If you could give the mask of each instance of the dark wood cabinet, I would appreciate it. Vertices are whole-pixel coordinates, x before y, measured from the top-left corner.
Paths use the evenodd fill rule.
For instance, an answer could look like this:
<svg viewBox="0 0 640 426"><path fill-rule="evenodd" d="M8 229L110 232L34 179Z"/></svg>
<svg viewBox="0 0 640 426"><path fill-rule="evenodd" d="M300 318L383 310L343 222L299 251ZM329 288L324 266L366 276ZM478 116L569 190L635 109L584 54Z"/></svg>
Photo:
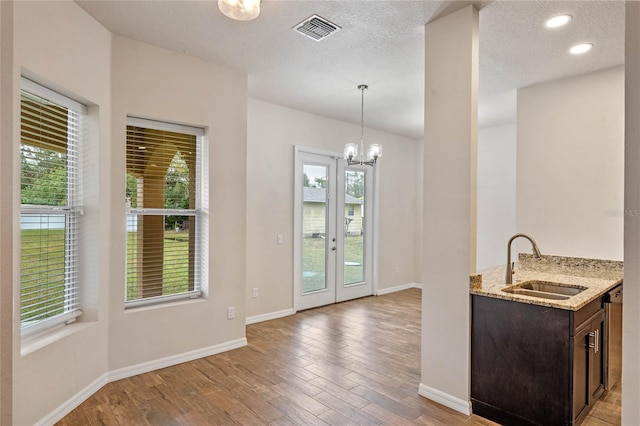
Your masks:
<svg viewBox="0 0 640 426"><path fill-rule="evenodd" d="M571 311L481 296L472 295L471 361L471 396L473 413L505 425L570 425L580 423L603 390L604 374L603 364L604 334L604 312L601 300L597 300L577 311Z"/></svg>
<svg viewBox="0 0 640 426"><path fill-rule="evenodd" d="M605 315L603 311L577 327L574 337L573 391L573 411L576 424L582 421L589 411L594 402L604 393L604 370Z"/></svg>

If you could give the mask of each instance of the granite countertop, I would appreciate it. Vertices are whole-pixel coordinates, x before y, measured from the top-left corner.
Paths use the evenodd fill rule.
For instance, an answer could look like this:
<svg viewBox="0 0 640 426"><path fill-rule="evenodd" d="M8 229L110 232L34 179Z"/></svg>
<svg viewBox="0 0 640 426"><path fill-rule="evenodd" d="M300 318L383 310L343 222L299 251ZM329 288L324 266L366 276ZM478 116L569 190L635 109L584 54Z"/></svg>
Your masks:
<svg viewBox="0 0 640 426"><path fill-rule="evenodd" d="M470 283L470 293L472 294L568 310L578 310L622 282L623 275L622 262L593 259L588 259L554 256L544 256L540 259L536 259L531 255L521 254L516 265L512 284L505 284L506 265L491 268L484 270L478 275L471 276ZM587 287L587 289L574 296L564 300L553 300L505 292L501 289L529 280L547 281L566 285Z"/></svg>

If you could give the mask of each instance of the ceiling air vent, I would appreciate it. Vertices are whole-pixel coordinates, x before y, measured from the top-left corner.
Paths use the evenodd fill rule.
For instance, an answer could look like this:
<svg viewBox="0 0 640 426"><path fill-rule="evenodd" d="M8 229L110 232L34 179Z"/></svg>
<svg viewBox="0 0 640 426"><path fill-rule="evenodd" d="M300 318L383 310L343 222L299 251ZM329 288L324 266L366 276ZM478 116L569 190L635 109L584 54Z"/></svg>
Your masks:
<svg viewBox="0 0 640 426"><path fill-rule="evenodd" d="M316 41L320 41L326 38L330 35L340 30L340 27L317 15L313 15L297 25L293 29L303 35Z"/></svg>

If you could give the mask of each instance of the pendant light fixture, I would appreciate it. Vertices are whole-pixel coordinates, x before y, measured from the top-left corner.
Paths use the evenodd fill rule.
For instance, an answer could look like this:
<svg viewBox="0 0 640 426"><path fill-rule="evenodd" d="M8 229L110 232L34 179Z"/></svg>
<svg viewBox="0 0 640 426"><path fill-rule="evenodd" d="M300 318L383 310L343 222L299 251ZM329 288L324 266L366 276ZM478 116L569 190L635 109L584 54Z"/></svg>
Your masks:
<svg viewBox="0 0 640 426"><path fill-rule="evenodd" d="M226 16L235 20L246 21L254 19L260 14L260 6L261 0L218 0L218 6L221 12Z"/></svg>
<svg viewBox="0 0 640 426"><path fill-rule="evenodd" d="M364 145L364 139L363 135L364 129L364 91L369 88L367 84L362 84L357 87L361 92L361 132L359 145L355 143L346 143L344 150L344 158L347 162L348 165L367 165L371 166L375 165L378 159L382 154L382 145L378 144L371 144L365 156Z"/></svg>

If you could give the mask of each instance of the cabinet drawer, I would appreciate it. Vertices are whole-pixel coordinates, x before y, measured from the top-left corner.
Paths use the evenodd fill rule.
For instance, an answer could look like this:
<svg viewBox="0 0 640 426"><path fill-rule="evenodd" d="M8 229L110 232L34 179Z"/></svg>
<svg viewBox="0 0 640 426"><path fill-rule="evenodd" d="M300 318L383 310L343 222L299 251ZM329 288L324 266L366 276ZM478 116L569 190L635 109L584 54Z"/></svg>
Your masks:
<svg viewBox="0 0 640 426"><path fill-rule="evenodd" d="M598 298L579 310L574 312L572 318L573 322L572 327L572 336L575 336L577 330L583 326L589 319L603 310L603 305L602 298Z"/></svg>

